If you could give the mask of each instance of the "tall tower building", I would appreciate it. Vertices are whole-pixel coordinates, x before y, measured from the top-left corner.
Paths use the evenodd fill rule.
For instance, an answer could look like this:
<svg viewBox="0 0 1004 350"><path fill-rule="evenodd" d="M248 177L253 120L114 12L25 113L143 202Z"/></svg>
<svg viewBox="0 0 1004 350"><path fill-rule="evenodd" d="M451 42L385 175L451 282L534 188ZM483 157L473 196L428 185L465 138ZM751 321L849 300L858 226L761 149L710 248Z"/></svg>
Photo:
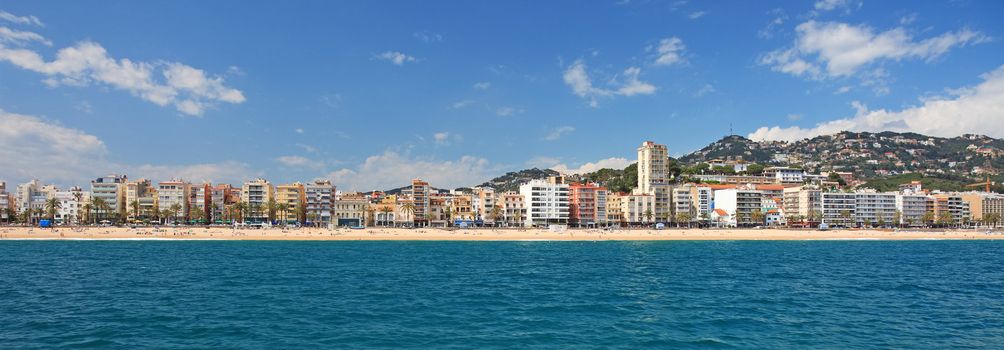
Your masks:
<svg viewBox="0 0 1004 350"><path fill-rule="evenodd" d="M665 145L657 144L651 141L645 141L638 149L638 186L636 190L637 194L649 194L654 196L654 208L653 212L655 221L668 221L670 214L670 195L668 165L668 149Z"/></svg>

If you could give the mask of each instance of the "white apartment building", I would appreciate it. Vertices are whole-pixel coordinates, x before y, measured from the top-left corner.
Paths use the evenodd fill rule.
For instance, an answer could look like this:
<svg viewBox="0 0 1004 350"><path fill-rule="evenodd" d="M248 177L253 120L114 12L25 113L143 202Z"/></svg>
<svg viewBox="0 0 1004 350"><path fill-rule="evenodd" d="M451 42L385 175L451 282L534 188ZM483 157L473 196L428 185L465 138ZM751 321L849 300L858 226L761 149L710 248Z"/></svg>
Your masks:
<svg viewBox="0 0 1004 350"><path fill-rule="evenodd" d="M317 180L312 183L304 184L307 220L313 224L323 227L327 227L332 224L333 210L333 206L336 189L328 180Z"/></svg>
<svg viewBox="0 0 1004 350"><path fill-rule="evenodd" d="M897 195L893 193L861 192L855 192L855 221L857 225L864 225L868 224L875 225L880 223L885 224L893 224L897 210Z"/></svg>
<svg viewBox="0 0 1004 350"><path fill-rule="evenodd" d="M526 219L523 226L531 227L546 226L554 224L563 225L567 225L569 217L569 185L562 183L553 183L540 179L536 179L528 182L519 187L520 194L524 199L524 206L527 210Z"/></svg>
<svg viewBox="0 0 1004 350"><path fill-rule="evenodd" d="M856 193L834 192L823 192L821 195L821 202L822 222L831 227L851 227L855 225L856 219L855 212L857 204Z"/></svg>
<svg viewBox="0 0 1004 350"><path fill-rule="evenodd" d="M90 194L75 186L67 190L57 191L54 197L59 201L60 205L57 211L56 220L59 223L78 223L83 218L84 214L82 210L83 205L89 201Z"/></svg>
<svg viewBox="0 0 1004 350"><path fill-rule="evenodd" d="M695 208L695 219L701 221L709 221L711 217L713 193L712 189L710 187L698 185L691 187L691 193L692 207Z"/></svg>
<svg viewBox="0 0 1004 350"><path fill-rule="evenodd" d="M333 218L337 226L360 226L365 224L366 214L366 209L369 203L363 198L340 198L333 201Z"/></svg>
<svg viewBox="0 0 1004 350"><path fill-rule="evenodd" d="M671 194L670 207L671 211L672 221L677 221L681 214L685 213L690 215L690 221L697 220L697 211L693 204L693 199L692 194L695 187L693 184L686 184L684 185L672 187L670 194Z"/></svg>
<svg viewBox="0 0 1004 350"><path fill-rule="evenodd" d="M714 191L714 208L722 210L727 213L728 221L727 226L752 225L761 225L765 223L754 221L753 217L755 212L759 212L765 215L762 211L762 201L763 195L761 191L745 189L725 189Z"/></svg>
<svg viewBox="0 0 1004 350"><path fill-rule="evenodd" d="M924 225L923 220L925 213L927 213L929 206L933 206L929 197L921 194L896 194L896 208L900 213L900 220L899 224L903 225L918 226Z"/></svg>
<svg viewBox="0 0 1004 350"><path fill-rule="evenodd" d="M159 183L157 187L158 199L158 204L159 210L172 210L172 208L178 208L178 212L172 212L172 216L179 218L187 218L190 210L191 183L178 179Z"/></svg>
<svg viewBox="0 0 1004 350"><path fill-rule="evenodd" d="M802 183L805 179L805 170L786 167L767 167L764 171L765 176L773 177L779 183Z"/></svg>

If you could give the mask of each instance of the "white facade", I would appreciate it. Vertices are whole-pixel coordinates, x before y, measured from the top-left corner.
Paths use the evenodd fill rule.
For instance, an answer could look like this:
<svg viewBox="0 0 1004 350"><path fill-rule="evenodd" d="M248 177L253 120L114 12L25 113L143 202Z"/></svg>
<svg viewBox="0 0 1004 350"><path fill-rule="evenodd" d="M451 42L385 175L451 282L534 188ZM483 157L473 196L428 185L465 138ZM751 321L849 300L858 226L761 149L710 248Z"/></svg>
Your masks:
<svg viewBox="0 0 1004 350"><path fill-rule="evenodd" d="M529 227L538 226L545 226L551 224L567 224L569 217L569 186L566 184L558 184L550 183L544 180L536 179L519 186L520 193L524 199L524 205L527 211L526 218L524 225Z"/></svg>
<svg viewBox="0 0 1004 350"><path fill-rule="evenodd" d="M79 187L74 187L68 190L55 192L55 197L61 205L57 211L56 220L61 223L78 223L83 218L84 214L82 210L82 206L89 201L89 193L85 192Z"/></svg>
<svg viewBox="0 0 1004 350"><path fill-rule="evenodd" d="M925 195L915 194L900 194L896 196L896 208L900 213L901 215L899 224L908 225L923 225L923 218L928 208L929 197Z"/></svg>
<svg viewBox="0 0 1004 350"><path fill-rule="evenodd" d="M857 203L856 195L854 193L834 192L825 192L821 194L822 222L832 227L837 226L846 227L850 227L854 225L856 221L855 216L855 211Z"/></svg>
<svg viewBox="0 0 1004 350"><path fill-rule="evenodd" d="M657 144L651 141L646 141L637 149L638 161L638 185L637 190L641 193L654 195L655 206L653 209L653 215L656 220L664 220L669 218L672 214L670 206L671 195L669 186L668 153L668 149L665 145Z"/></svg>
<svg viewBox="0 0 1004 350"><path fill-rule="evenodd" d="M178 212L171 214L181 218L187 217L189 212L189 201L191 186L189 183L179 180L158 183L158 204L159 210L171 210L172 207L179 208Z"/></svg>
<svg viewBox="0 0 1004 350"><path fill-rule="evenodd" d="M875 225L880 223L885 224L893 224L897 208L896 193L855 192L855 220L858 225L868 224Z"/></svg>
<svg viewBox="0 0 1004 350"><path fill-rule="evenodd" d="M304 187L306 199L306 211L308 220L321 226L327 226L332 223L334 198L336 189L329 181L323 181L319 180L306 184Z"/></svg>
<svg viewBox="0 0 1004 350"><path fill-rule="evenodd" d="M805 174L804 170L785 167L771 167L764 170L765 175L774 177L777 182L782 183L802 183L805 179Z"/></svg>
<svg viewBox="0 0 1004 350"><path fill-rule="evenodd" d="M125 200L125 185L128 179L125 175L111 174L91 181L91 194L92 200L100 198L108 205L112 212L119 213L124 213L126 205ZM107 218L109 213L105 213L101 215Z"/></svg>
<svg viewBox="0 0 1004 350"><path fill-rule="evenodd" d="M753 217L754 213L758 211L765 215L762 211L762 201L763 195L761 191L744 189L724 189L714 191L714 208L725 211L729 220L729 225L763 224L762 222L754 222Z"/></svg>

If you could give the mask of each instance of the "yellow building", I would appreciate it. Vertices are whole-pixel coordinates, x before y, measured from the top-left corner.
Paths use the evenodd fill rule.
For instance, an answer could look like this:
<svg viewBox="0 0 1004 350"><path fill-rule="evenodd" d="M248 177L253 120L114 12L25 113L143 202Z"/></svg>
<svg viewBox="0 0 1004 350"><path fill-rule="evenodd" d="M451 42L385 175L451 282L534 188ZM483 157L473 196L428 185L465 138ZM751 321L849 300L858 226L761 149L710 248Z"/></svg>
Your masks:
<svg viewBox="0 0 1004 350"><path fill-rule="evenodd" d="M285 184L276 186L276 203L280 209L277 213L277 219L288 223L293 222L302 222L305 220L304 215L305 202L306 198L304 184L297 182L290 184Z"/></svg>

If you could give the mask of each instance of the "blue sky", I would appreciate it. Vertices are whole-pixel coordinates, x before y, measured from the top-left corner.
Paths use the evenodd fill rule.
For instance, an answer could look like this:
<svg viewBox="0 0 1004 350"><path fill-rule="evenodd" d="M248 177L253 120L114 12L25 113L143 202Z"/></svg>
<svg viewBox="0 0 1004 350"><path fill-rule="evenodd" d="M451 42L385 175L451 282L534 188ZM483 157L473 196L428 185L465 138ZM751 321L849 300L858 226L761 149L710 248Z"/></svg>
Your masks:
<svg viewBox="0 0 1004 350"><path fill-rule="evenodd" d="M615 1L560 1L546 2L425 2L73 1L0 1L0 122L0 158L12 166L0 166L0 179L18 183L33 177L70 186L112 171L159 180L178 176L194 181L233 182L262 175L277 183L328 177L345 190L398 187L415 176L443 187L470 186L505 172L535 166L574 172L629 165L638 144L647 139L667 144L673 156L690 152L729 133L730 124L736 133L758 139L794 139L844 130L896 130L950 136L968 132L1004 137L1004 46L1003 2L996 1L825 1Z"/></svg>

